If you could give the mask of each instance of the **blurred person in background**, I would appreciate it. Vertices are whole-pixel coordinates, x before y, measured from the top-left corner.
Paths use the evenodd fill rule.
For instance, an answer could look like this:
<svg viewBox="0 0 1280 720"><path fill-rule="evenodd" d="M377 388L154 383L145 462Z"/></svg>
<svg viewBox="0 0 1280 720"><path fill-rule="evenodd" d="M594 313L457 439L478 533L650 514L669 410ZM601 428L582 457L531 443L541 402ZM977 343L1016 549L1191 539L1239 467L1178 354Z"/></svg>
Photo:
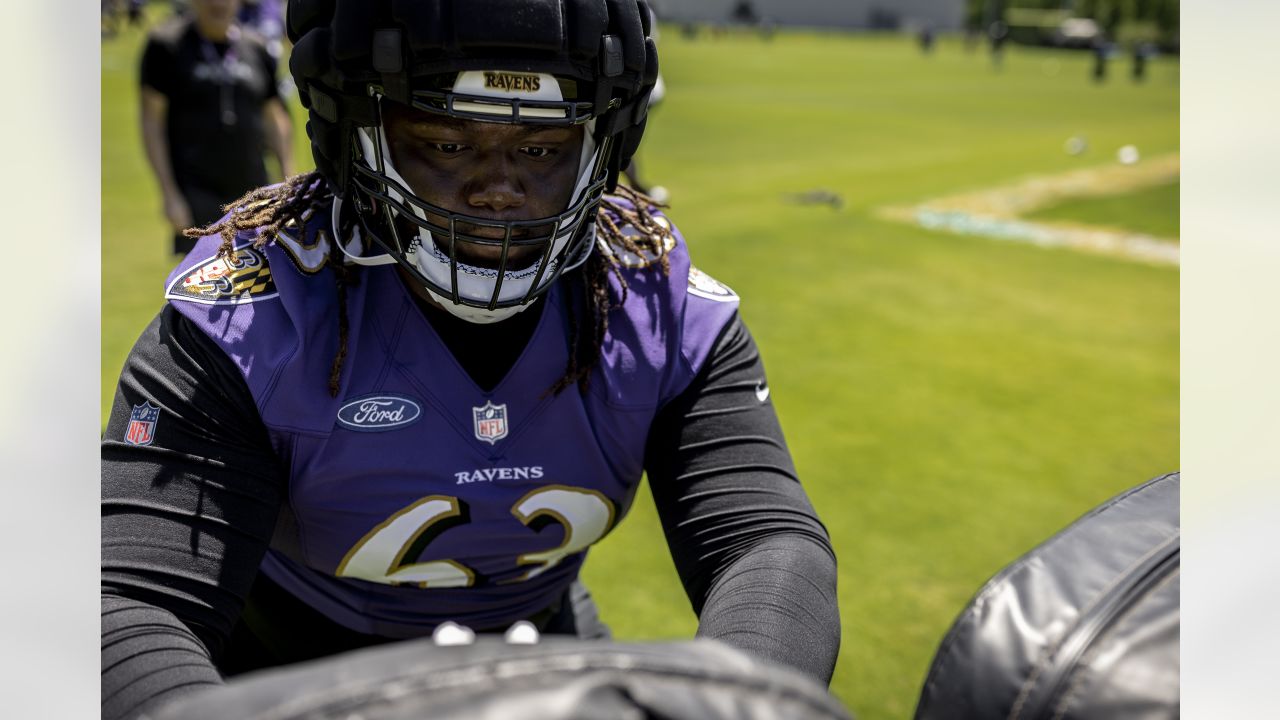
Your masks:
<svg viewBox="0 0 1280 720"><path fill-rule="evenodd" d="M144 20L144 10L145 0L129 0L128 5L128 17L130 26L135 27L142 27Z"/></svg>
<svg viewBox="0 0 1280 720"><path fill-rule="evenodd" d="M277 89L277 65L260 36L235 24L238 0L191 0L189 13L169 20L149 33L140 66L141 127L146 155L161 192L163 212L172 229L172 252L188 253L195 242L181 233L185 228L208 225L223 215L222 206L249 190L269 181L263 151L269 151L277 160L282 176L292 175L292 122Z"/></svg>
<svg viewBox="0 0 1280 720"><path fill-rule="evenodd" d="M1004 46L1008 39L1009 29L1006 23L1001 20L997 20L990 23L988 27L988 37L990 45L990 54L993 65L996 69L1000 69L1002 65Z"/></svg>
<svg viewBox="0 0 1280 720"><path fill-rule="evenodd" d="M925 24L919 29L918 38L919 46L923 54L930 54L933 49L935 41L935 33L931 25Z"/></svg>
<svg viewBox="0 0 1280 720"><path fill-rule="evenodd" d="M284 22L284 10L282 0L244 0L238 17L241 25L253 29L264 39L271 55L278 60L283 52Z"/></svg>
<svg viewBox="0 0 1280 720"><path fill-rule="evenodd" d="M120 28L123 5L123 0L102 0L101 5L101 34L103 38L114 38L118 33Z"/></svg>

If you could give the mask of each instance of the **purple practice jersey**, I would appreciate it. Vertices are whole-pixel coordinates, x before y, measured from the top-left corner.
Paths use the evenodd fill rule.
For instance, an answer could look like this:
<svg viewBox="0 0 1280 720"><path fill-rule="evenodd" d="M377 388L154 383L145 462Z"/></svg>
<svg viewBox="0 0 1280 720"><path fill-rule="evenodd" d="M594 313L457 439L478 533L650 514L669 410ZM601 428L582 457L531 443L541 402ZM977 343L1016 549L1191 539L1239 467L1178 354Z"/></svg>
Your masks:
<svg viewBox="0 0 1280 720"><path fill-rule="evenodd" d="M550 290L531 340L507 375L488 393L476 385L440 339L391 265L361 268L358 282L347 287L349 338L338 398L329 396L325 386L338 345L338 294L329 263L327 213L318 213L299 238L284 235L258 250L249 236L239 237L233 262L217 259L218 237L205 237L168 280L166 297L220 346L241 370L287 475L287 505L261 569L267 576L328 617L355 631L394 637L419 636L449 619L477 629L501 628L552 605L577 575L588 547L611 531L628 509L642 474L647 433L658 409L689 386L737 309L738 297L692 266L679 233L669 254L670 274L633 256L622 257L628 290L625 302L611 312L598 366L585 396L573 387L555 396L548 393L568 364L568 306L559 283Z"/></svg>

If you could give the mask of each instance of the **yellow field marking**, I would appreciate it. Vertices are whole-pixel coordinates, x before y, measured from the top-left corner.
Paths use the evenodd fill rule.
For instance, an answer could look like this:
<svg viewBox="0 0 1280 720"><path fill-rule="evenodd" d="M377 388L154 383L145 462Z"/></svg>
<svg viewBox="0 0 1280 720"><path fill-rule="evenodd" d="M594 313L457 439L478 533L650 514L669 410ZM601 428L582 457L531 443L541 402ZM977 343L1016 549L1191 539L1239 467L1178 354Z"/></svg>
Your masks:
<svg viewBox="0 0 1280 720"><path fill-rule="evenodd" d="M889 206L876 211L877 217L915 224L931 229L966 235L976 235L1043 246L1066 247L1159 264L1179 265L1179 244L1174 240L1112 228L1066 222L1025 220L1020 216L1069 198L1102 197L1126 193L1178 180L1180 170L1180 155L1174 153L1145 160L1135 165L1114 164L1072 171L1056 175L1031 177L1017 183L931 199L913 206Z"/></svg>

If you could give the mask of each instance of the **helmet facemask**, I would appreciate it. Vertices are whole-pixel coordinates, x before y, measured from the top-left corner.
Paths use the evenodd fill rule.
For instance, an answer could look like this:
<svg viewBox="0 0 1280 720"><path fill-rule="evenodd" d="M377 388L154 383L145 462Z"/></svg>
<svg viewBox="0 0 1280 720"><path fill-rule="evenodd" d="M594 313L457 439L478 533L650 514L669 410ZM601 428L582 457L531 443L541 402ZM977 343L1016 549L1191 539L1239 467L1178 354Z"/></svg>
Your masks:
<svg viewBox="0 0 1280 720"><path fill-rule="evenodd" d="M353 186L377 213L360 212L366 235L406 269L443 308L462 319L480 323L500 321L527 307L563 273L584 263L594 244L594 219L606 187L611 137L598 143L589 104L564 101L557 80L548 74L470 71L459 73L451 89L412 92L412 106L421 111L479 122L567 126L580 125L584 128L575 184L566 207L553 216L521 220L500 220L438 206L416 195L394 165L380 108L389 101L376 90L371 91L378 105L378 124L355 128ZM499 250L496 263L467 263L468 248L485 248L485 256ZM532 262L512 263L509 256L514 248L536 248ZM524 88L506 89L518 83Z"/></svg>
<svg viewBox="0 0 1280 720"><path fill-rule="evenodd" d="M518 311L548 289L561 274L585 261L594 243L594 221L606 190L611 190L643 137L648 101L659 71L646 0L290 0L287 25L294 46L289 65L308 116L307 128L316 165L335 198L334 215L356 220L350 242L339 242L345 253L384 250L383 256L347 256L357 264L398 263L449 311L474 322L491 322ZM435 206L414 194L390 159L383 120L384 100L464 120L527 125L548 124L585 127L584 150L575 189L563 210L541 203L537 212L555 214L530 220L500 221ZM534 245L538 260L527 267L509 266L509 250ZM514 257L524 266L530 253L521 250ZM448 197L431 186L431 198Z"/></svg>

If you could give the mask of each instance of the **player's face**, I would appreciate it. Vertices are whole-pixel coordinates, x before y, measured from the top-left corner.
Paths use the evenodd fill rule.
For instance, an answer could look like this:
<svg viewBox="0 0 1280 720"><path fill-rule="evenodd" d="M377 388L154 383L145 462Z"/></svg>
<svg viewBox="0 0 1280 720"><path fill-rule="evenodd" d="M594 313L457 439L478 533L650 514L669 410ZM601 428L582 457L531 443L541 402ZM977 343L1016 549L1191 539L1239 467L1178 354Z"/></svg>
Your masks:
<svg viewBox="0 0 1280 720"><path fill-rule="evenodd" d="M233 21L239 9L240 4L239 0L192 0L192 8L198 19L202 23L218 25L229 24Z"/></svg>
<svg viewBox="0 0 1280 720"><path fill-rule="evenodd" d="M384 102L383 119L393 163L415 194L428 203L456 212L497 220L529 220L558 215L567 208L577 177L584 128L502 124L463 120L420 111L398 103ZM462 243L458 247L459 259L469 264L496 269L502 252L498 246L481 246ZM530 266L542 252L535 246L512 246L507 267L515 269ZM497 239L504 237L502 229L459 224L457 230L462 233ZM517 232L512 236L550 234L551 225ZM432 222L447 225L445 218L428 216Z"/></svg>

